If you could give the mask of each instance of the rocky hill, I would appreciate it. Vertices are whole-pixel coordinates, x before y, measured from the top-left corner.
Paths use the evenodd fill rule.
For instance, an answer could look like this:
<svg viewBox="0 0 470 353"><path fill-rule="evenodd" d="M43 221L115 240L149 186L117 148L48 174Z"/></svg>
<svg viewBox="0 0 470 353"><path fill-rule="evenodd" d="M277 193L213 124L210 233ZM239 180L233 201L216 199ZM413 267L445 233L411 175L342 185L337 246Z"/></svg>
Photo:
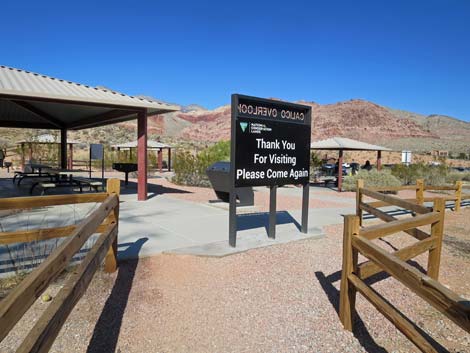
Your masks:
<svg viewBox="0 0 470 353"><path fill-rule="evenodd" d="M313 113L312 138L317 140L335 136L342 136L391 147L397 150L409 149L417 152L437 149L468 153L470 146L470 123L442 115L425 115L384 107L369 101L355 99L343 102L323 105L313 102L299 101L299 103L311 106ZM149 118L148 126L150 138L177 143L205 144L229 139L230 133L230 106L226 105L213 110L209 110L194 104L189 106L181 106L181 111L160 116L154 116ZM136 139L136 125L135 120L114 125L80 131L71 133L71 138L86 142L99 142L118 143ZM6 133L11 138L11 129L0 129L0 141ZM19 140L23 134L35 133L27 130L19 130L15 134Z"/></svg>
<svg viewBox="0 0 470 353"><path fill-rule="evenodd" d="M394 115L401 119L414 121L425 130L430 132L438 137L433 139L426 138L413 140L408 138L402 138L389 141L388 145L392 147L398 147L402 144L407 146L412 150L422 150L437 149L468 153L470 148L470 123L448 116L434 114L426 116L421 114L413 113L401 110L386 108Z"/></svg>
<svg viewBox="0 0 470 353"><path fill-rule="evenodd" d="M414 120L400 117L388 109L368 101L358 100L351 100L334 104L322 105L312 102L299 101L299 103L312 106L313 115L312 138L317 139L322 139L334 136L342 136L370 142L384 141L389 139L412 138L424 138L439 139L438 135L422 126ZM181 137L186 139L213 142L223 139L228 139L230 135L230 106L226 105L211 111L180 114L181 118L195 123L181 132Z"/></svg>

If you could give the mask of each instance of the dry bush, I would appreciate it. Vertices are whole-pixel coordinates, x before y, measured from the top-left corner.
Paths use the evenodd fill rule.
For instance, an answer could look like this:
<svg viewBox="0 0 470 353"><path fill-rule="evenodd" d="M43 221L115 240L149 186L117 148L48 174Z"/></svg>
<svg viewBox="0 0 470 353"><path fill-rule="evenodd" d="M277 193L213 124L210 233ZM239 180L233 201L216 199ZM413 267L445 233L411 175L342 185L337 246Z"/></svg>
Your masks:
<svg viewBox="0 0 470 353"><path fill-rule="evenodd" d="M364 180L364 187L396 187L402 185L401 181L393 175L391 173L389 170L384 170L380 171L374 170L369 171L365 170L361 170L355 175L346 177L343 183L343 189L346 191L356 191L356 186L357 180L362 179Z"/></svg>

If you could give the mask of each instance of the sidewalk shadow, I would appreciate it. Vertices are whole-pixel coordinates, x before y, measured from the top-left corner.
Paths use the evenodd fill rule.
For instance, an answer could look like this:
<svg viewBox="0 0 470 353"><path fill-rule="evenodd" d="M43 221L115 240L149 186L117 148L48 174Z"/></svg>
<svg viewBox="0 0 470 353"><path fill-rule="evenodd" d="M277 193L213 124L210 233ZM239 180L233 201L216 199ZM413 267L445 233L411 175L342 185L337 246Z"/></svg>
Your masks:
<svg viewBox="0 0 470 353"><path fill-rule="evenodd" d="M353 333L354 335L365 350L370 353L387 353L387 350L375 342L375 341L368 331L360 316L356 311L353 317ZM339 319L339 311L340 291L332 284L335 282L339 282L341 279L341 271L335 272L327 276L321 271L317 271L314 273L333 307L338 315L338 321ZM419 327L414 324L413 325L424 338L440 353L450 353L448 351ZM389 275L383 272L375 275L365 280L365 283L370 286L374 283L389 277ZM378 311L376 315L382 315Z"/></svg>
<svg viewBox="0 0 470 353"><path fill-rule="evenodd" d="M269 229L269 212L258 212L260 213L242 214L237 215L237 231L241 231L251 229L260 228L264 227L267 233ZM277 211L276 214L276 225L288 224L291 223L295 225L300 232L301 226L295 218L287 211Z"/></svg>
<svg viewBox="0 0 470 353"><path fill-rule="evenodd" d="M119 262L118 273L112 291L107 300L100 316L95 326L93 334L88 346L87 353L115 352L122 323L123 317L127 304L129 295L132 287L133 281L138 263L138 258ZM139 238L136 242L132 243L119 244L119 247L128 247L122 251L118 251L118 256L123 255L127 253L138 254L140 250L148 238Z"/></svg>
<svg viewBox="0 0 470 353"><path fill-rule="evenodd" d="M148 200L159 195L170 194L176 194L174 193L183 194L189 194L192 192L177 188L169 187L157 184L149 183L147 184L148 196ZM121 181L121 195L137 195L137 183L130 180L126 187L125 182Z"/></svg>

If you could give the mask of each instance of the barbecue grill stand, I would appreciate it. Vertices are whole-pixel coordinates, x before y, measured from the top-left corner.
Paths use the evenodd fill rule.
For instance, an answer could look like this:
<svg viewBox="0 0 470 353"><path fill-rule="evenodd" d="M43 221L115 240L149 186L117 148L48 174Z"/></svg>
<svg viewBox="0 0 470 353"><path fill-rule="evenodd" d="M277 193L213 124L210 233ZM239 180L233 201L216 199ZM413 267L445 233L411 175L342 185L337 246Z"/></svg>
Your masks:
<svg viewBox="0 0 470 353"><path fill-rule="evenodd" d="M218 198L224 202L229 202L230 191L231 187L230 168L230 162L218 161L207 168L206 173L213 188ZM236 197L238 201L237 206L254 206L254 193L252 187L241 187L236 189Z"/></svg>
<svg viewBox="0 0 470 353"><path fill-rule="evenodd" d="M124 172L125 174L125 184L127 187L128 183L128 174L131 172L137 171L137 164L133 163L113 163L112 168L120 172Z"/></svg>

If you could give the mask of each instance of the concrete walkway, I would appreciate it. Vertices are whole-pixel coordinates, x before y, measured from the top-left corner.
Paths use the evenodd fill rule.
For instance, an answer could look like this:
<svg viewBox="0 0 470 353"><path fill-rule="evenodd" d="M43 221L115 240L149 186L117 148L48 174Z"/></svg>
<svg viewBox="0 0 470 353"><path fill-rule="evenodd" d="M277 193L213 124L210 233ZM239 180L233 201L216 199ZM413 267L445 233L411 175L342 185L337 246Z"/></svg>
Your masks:
<svg viewBox="0 0 470 353"><path fill-rule="evenodd" d="M307 235L300 232L301 210L277 211L276 240L267 238L268 212L260 212L237 215L237 247L233 248L228 245L228 210L210 204L184 200L175 196L191 193L173 185L161 185L157 178L154 184L149 185L149 199L144 202L137 201L135 186L132 182L127 188L122 184L121 195L119 233L119 259L128 259L153 255L165 252L213 256L223 256L250 249L309 238L317 238L323 235L322 226L342 223L342 214L354 213L354 199L339 197L334 190L311 187L310 198L316 200L334 201L337 205L346 205L340 208L336 207L313 208L309 209L309 227ZM36 209L0 218L0 225L4 231L13 231L22 229L58 227L77 223L99 205L96 204L77 204ZM14 186L10 179L3 179L0 184L3 197L20 196L29 196L27 183L20 188ZM0 264L10 264L12 250L16 257L25 258L28 254L18 254L26 248L20 245L7 249L0 249ZM278 194L298 198L300 206L302 190L294 187L278 188ZM256 188L256 193L269 193L268 188ZM49 241L58 244L62 239ZM65 189L56 192L62 193Z"/></svg>
<svg viewBox="0 0 470 353"><path fill-rule="evenodd" d="M308 238L322 236L322 226L342 223L342 215L354 212L354 199L337 198L344 204L349 203L350 207L338 208L309 209L309 229L308 234L303 234L299 231L300 227L301 211L278 211L277 217L276 240L267 238L268 213L239 214L237 218L237 249L228 246L228 211L214 206L177 199L163 195L157 195L144 202L137 202L134 194L120 196L122 201L120 212L119 243L128 245L119 247L121 258L131 258L139 256L147 256L164 252L182 253L212 256L222 256L252 248L277 244ZM301 198L301 189L293 188L280 188L278 192L299 197L299 203ZM322 190L322 198L331 200L336 192L329 190ZM141 252L137 253L132 252L132 243L139 242L145 242L142 247L135 247ZM313 187L310 198L319 198ZM259 188L255 192L266 192L267 188Z"/></svg>

